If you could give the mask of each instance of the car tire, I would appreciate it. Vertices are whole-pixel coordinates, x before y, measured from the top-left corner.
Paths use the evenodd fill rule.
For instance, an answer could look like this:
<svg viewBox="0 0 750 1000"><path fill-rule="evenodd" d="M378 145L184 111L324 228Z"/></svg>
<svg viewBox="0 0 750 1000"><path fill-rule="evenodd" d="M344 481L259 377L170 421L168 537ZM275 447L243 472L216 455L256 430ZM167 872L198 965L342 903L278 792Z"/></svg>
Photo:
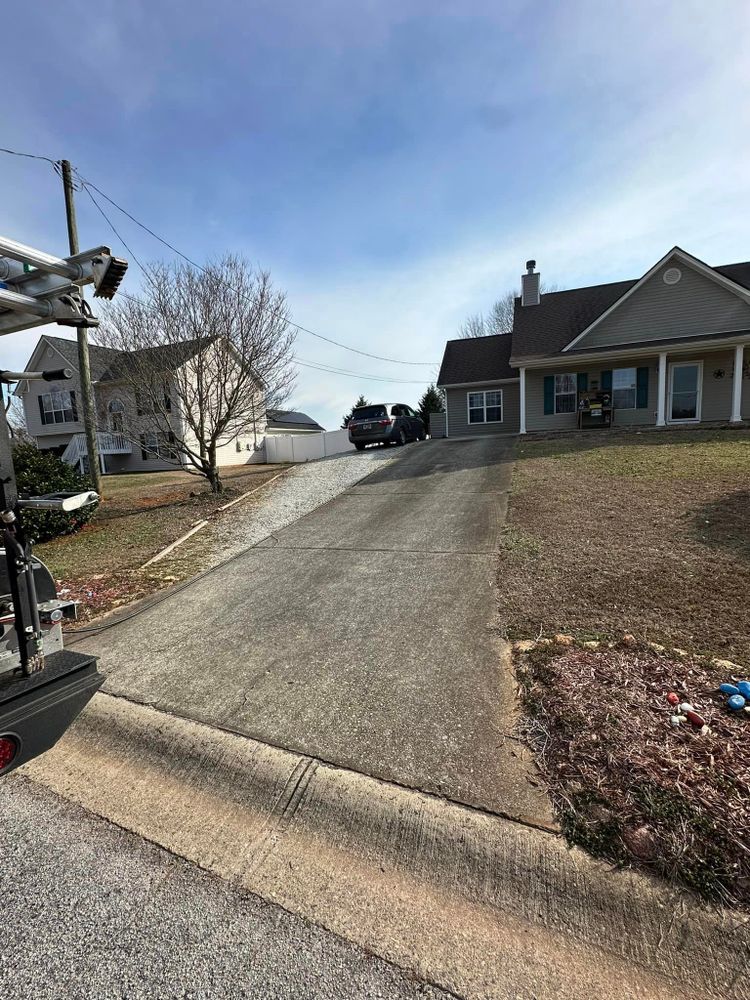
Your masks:
<svg viewBox="0 0 750 1000"><path fill-rule="evenodd" d="M405 432L403 428L401 428L396 442L398 446L404 446L407 442L407 437Z"/></svg>
<svg viewBox="0 0 750 1000"><path fill-rule="evenodd" d="M356 450L361 451L365 450L365 444L361 442L355 442L355 446Z"/></svg>

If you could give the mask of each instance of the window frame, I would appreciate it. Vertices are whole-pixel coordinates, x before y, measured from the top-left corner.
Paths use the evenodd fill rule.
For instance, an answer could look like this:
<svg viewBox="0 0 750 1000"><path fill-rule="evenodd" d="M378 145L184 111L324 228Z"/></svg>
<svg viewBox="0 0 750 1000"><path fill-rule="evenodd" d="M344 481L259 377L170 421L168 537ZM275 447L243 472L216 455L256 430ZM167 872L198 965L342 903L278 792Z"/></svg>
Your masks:
<svg viewBox="0 0 750 1000"><path fill-rule="evenodd" d="M638 366L631 366L626 368L612 368L612 378L611 397L613 409L618 410L634 410L638 408ZM615 394L618 390L615 384L616 372L633 372L633 382L632 386L624 387L619 387L619 391L632 391L632 396L633 402L631 406L622 406L615 403Z"/></svg>
<svg viewBox="0 0 750 1000"><path fill-rule="evenodd" d="M160 430L145 430L140 435L141 455L142 461L160 460L173 462L179 460L179 452L174 446L175 437L173 433ZM154 439L156 444L152 445L147 439Z"/></svg>
<svg viewBox="0 0 750 1000"><path fill-rule="evenodd" d="M492 424L504 422L504 390L501 388L498 389L480 390L471 390L467 392L467 426L475 426L481 424ZM500 413L500 418L496 420L487 420L487 409L499 409ZM488 406L487 397L491 393L499 396L499 404L492 404ZM471 406L471 396L482 396L482 406ZM482 414L482 420L478 420L472 421L471 416L472 410L476 411L481 410Z"/></svg>
<svg viewBox="0 0 750 1000"><path fill-rule="evenodd" d="M554 374L554 402L553 415L576 414L578 406L578 372L561 372ZM558 379L573 379L574 390L567 390L563 392L558 391ZM573 405L572 409L558 409L558 399L562 397L567 397L573 395Z"/></svg>
<svg viewBox="0 0 750 1000"><path fill-rule="evenodd" d="M43 426L53 426L57 424L76 423L78 420L75 390L61 389L52 389L44 393L39 394L40 406L40 413ZM67 406L63 402L58 408L54 404L54 396L63 397L67 395ZM46 407L45 400L50 400L50 409ZM67 412L71 413L70 420L65 417ZM60 414L62 419L56 419L56 414Z"/></svg>

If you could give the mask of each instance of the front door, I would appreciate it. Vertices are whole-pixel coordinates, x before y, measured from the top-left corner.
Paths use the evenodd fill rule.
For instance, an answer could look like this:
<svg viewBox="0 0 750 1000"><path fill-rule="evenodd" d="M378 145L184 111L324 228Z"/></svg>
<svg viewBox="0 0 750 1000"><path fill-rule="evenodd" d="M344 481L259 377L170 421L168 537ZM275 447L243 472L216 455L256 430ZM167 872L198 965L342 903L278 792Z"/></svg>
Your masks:
<svg viewBox="0 0 750 1000"><path fill-rule="evenodd" d="M699 422L701 414L702 362L686 362L684 363L673 363L670 367L668 413L668 422L673 423Z"/></svg>

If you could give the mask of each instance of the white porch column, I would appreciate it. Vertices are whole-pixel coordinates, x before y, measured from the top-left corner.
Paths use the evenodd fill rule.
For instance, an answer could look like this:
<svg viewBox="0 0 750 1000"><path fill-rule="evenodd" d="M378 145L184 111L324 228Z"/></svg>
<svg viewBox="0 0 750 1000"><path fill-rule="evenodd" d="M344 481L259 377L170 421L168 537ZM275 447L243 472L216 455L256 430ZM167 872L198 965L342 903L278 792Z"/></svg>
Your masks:
<svg viewBox="0 0 750 1000"><path fill-rule="evenodd" d="M742 423L742 415L741 411L742 397L742 374L744 358L744 345L737 345L735 349L734 368L732 386L732 403L730 423L734 424L738 424Z"/></svg>
<svg viewBox="0 0 750 1000"><path fill-rule="evenodd" d="M656 422L656 427L664 427L666 424L666 365L667 354L662 352L659 356L658 371L657 417Z"/></svg>
<svg viewBox="0 0 750 1000"><path fill-rule="evenodd" d="M519 369L520 378L519 385L520 409L520 419L519 434L526 434L526 394L525 375L526 371L525 366Z"/></svg>

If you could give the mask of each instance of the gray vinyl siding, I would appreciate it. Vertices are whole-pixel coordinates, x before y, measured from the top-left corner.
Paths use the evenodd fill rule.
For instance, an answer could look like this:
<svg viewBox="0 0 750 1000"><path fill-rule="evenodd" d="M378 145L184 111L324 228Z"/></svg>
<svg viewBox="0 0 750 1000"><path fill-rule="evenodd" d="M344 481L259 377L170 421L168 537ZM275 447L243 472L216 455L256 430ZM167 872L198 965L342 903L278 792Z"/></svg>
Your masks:
<svg viewBox="0 0 750 1000"><path fill-rule="evenodd" d="M39 405L39 397L52 391L62 390L75 392L76 406L79 417L82 417L82 400L78 376L75 372L72 379L53 383L35 381L27 383L28 387L22 398L28 433L37 439L40 447L53 447L47 438L59 439L62 435L67 442L73 434L83 432L84 428L82 419L72 422L49 424L42 424ZM63 362L58 355L50 359L44 357L44 368L51 368L53 364L62 366Z"/></svg>
<svg viewBox="0 0 750 1000"><path fill-rule="evenodd" d="M693 358L675 358L676 361L703 360L702 401L701 422L722 421L729 421L731 414L732 384L732 374L734 366L734 350ZM750 379L744 378L743 383L742 406L741 411L744 418L750 417ZM723 372L723 376L718 377L718 372ZM745 359L749 358L746 350Z"/></svg>
<svg viewBox="0 0 750 1000"><path fill-rule="evenodd" d="M431 413L429 431L431 438L437 439L445 436L445 413Z"/></svg>
<svg viewBox="0 0 750 1000"><path fill-rule="evenodd" d="M448 436L452 437L518 433L520 424L519 390L518 381L501 384L489 384L446 390L448 425ZM503 390L503 421L483 424L468 424L468 393L473 392Z"/></svg>
<svg viewBox="0 0 750 1000"><path fill-rule="evenodd" d="M564 363L554 369L526 370L526 425L528 431L557 431L577 428L577 413L544 415L544 375L587 372L590 391L601 386L601 371L618 368L649 367L648 404L644 409L615 410L613 427L648 425L655 425L658 390L658 359L633 357L605 364L572 366ZM725 350L700 354L668 356L666 389L668 398L669 384L669 369L672 362L703 361L701 422L727 422L731 417L732 374L734 363L734 350ZM742 416L750 420L750 377L743 380ZM717 372L724 372L719 378ZM748 350L744 353L747 361Z"/></svg>
<svg viewBox="0 0 750 1000"><path fill-rule="evenodd" d="M606 347L671 338L745 330L750 329L750 307L735 294L681 262L675 262L683 274L677 285L666 285L663 280L664 271L675 264L668 262L662 268L586 336L576 344L576 348L591 347Z"/></svg>

